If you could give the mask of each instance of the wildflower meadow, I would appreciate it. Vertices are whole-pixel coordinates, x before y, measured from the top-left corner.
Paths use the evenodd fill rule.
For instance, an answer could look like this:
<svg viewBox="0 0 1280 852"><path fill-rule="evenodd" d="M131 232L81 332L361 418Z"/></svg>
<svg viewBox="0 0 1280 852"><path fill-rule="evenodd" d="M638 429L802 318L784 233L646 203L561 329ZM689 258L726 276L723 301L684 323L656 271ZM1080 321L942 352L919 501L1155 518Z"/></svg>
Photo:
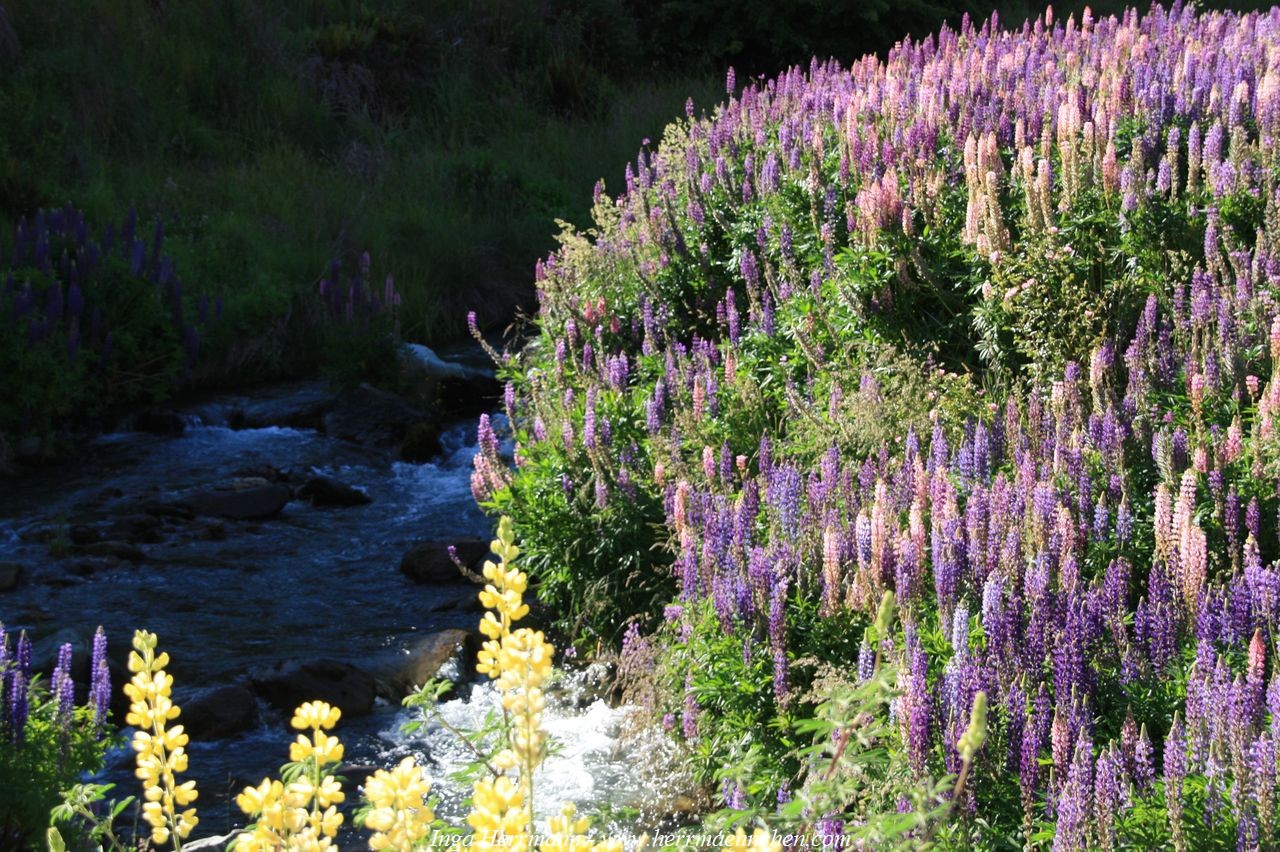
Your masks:
<svg viewBox="0 0 1280 852"><path fill-rule="evenodd" d="M1280 848L1280 8L1239 14L1178 2L1121 12L962 20L848 64L820 59L767 76L727 75L719 104L693 103L627 166L621 193L596 186L591 227L563 226L558 249L536 265L537 308L518 319L500 352L472 313L469 328L495 361L504 396L478 423L470 491L497 528L481 581L475 676L498 694L485 731L461 732L472 757L464 821L444 816L428 763L409 756L353 782L340 732L346 708L318 699L297 706L279 774L238 788L234 850L456 848L620 851L716 838L734 848L1182 850ZM0 638L0 774L28 774L32 796L0 807L0 839L52 849L184 848L201 841L200 801L163 639L139 624L124 684L110 685L102 632L89 650L89 682L76 687L69 644L47 686L34 671L26 635ZM568 804L542 819L548 708L557 674L573 655L615 662L631 735L662 743L663 760L635 761L652 789L694 804L593 817ZM110 370L109 335L84 331L81 287L47 258L51 238L96 253L72 209L20 231L43 285L5 284L0 303L61 359L91 349L85 370ZM356 328L376 361L399 322L396 282L374 287L367 255L351 280L334 268L319 286L328 330ZM175 371L208 311L184 309L156 233L151 246L131 236L110 267L129 281L146 277ZM136 793L93 782L107 755L127 741L140 785ZM404 701L430 724L449 685L432 679ZM119 734L108 720L113 688L130 704Z"/></svg>

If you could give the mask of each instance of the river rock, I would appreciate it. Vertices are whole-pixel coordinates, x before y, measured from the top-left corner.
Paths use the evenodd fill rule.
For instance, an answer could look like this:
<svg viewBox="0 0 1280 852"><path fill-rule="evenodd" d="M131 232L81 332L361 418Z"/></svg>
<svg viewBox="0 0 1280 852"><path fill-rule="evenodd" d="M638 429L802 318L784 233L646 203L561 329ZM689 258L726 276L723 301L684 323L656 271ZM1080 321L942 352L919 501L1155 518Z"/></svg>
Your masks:
<svg viewBox="0 0 1280 852"><path fill-rule="evenodd" d="M467 579L460 571L448 552L451 542L433 541L417 543L402 558L399 570L414 582L419 584L454 583ZM463 539L454 544L459 562L479 575L478 566L489 553L489 543L479 539Z"/></svg>
<svg viewBox="0 0 1280 852"><path fill-rule="evenodd" d="M85 577L102 571L115 569L121 567L124 563L119 559L109 556L89 556L71 560L67 565L68 574L78 577Z"/></svg>
<svg viewBox="0 0 1280 852"><path fill-rule="evenodd" d="M98 528L87 524L74 524L69 527L67 532L70 542L75 545L81 546L102 540L102 533Z"/></svg>
<svg viewBox="0 0 1280 852"><path fill-rule="evenodd" d="M397 449L414 425L429 424L433 421L427 414L394 395L368 385L364 384L340 395L324 418L324 431L331 436L366 446L384 449Z"/></svg>
<svg viewBox="0 0 1280 852"><path fill-rule="evenodd" d="M238 468L233 475L236 479L260 479L268 483L286 482L290 481L290 473L267 463L261 463Z"/></svg>
<svg viewBox="0 0 1280 852"><path fill-rule="evenodd" d="M310 429L319 427L325 412L331 404L334 396L327 383L319 379L271 386L243 394L213 397L192 407L188 410L204 424L227 426L236 430L275 427Z"/></svg>
<svg viewBox="0 0 1280 852"><path fill-rule="evenodd" d="M374 676L350 664L331 659L321 659L283 661L251 678L252 689L273 707L283 713L290 714L302 703L313 700L322 700L339 707L345 715L352 717L366 715L372 709L377 693L377 682Z"/></svg>
<svg viewBox="0 0 1280 852"><path fill-rule="evenodd" d="M226 685L205 691L182 704L181 721L187 733L195 740L201 740L227 737L250 729L258 725L259 717L256 697L248 687L241 685Z"/></svg>
<svg viewBox="0 0 1280 852"><path fill-rule="evenodd" d="M142 511L158 518L180 521L190 521L194 516L194 510L188 506L172 503L149 502L142 506Z"/></svg>
<svg viewBox="0 0 1280 852"><path fill-rule="evenodd" d="M405 461L420 464L439 456L443 453L443 445L440 438L440 431L434 423L426 422L410 425L400 446L400 457Z"/></svg>
<svg viewBox="0 0 1280 852"><path fill-rule="evenodd" d="M133 563L140 563L147 560L147 556L140 548L127 542L111 540L95 542L83 546L80 551L90 556L108 557Z"/></svg>
<svg viewBox="0 0 1280 852"><path fill-rule="evenodd" d="M456 415L472 415L491 410L502 391L502 385L496 380L491 366L480 367L444 359L425 345L409 343L405 346L404 371L408 382L424 387L422 393L433 397L442 409Z"/></svg>
<svg viewBox="0 0 1280 852"><path fill-rule="evenodd" d="M72 647L72 674L79 687L88 682L89 668L89 661L92 645L92 633L82 633L73 628L63 628L50 635L32 641L32 671L41 672L50 676L56 666L60 649L63 644L70 643Z"/></svg>
<svg viewBox="0 0 1280 852"><path fill-rule="evenodd" d="M410 693L428 680L439 676L442 668L455 656L459 656L461 664L457 677L461 679L468 677L474 670L477 646L474 634L470 631L458 628L450 628L433 633L416 640L403 655L397 655L382 671L379 680L390 693L387 697L395 701Z"/></svg>
<svg viewBox="0 0 1280 852"><path fill-rule="evenodd" d="M297 496L309 502L314 506L347 507L368 504L372 502L367 493L360 489L325 476L317 476L310 479L298 489Z"/></svg>
<svg viewBox="0 0 1280 852"><path fill-rule="evenodd" d="M118 538L134 544L141 543L159 543L162 539L160 532L161 520L154 515L143 513L127 515L117 518L111 522L108 533L109 537Z"/></svg>
<svg viewBox="0 0 1280 852"><path fill-rule="evenodd" d="M21 581L24 570L22 564L5 562L0 564L0 592L10 591L17 588Z"/></svg>
<svg viewBox="0 0 1280 852"><path fill-rule="evenodd" d="M274 426L313 429L320 427L325 413L333 405L334 395L325 381L307 381L274 387L244 399L230 414L229 424L233 429L262 428Z"/></svg>
<svg viewBox="0 0 1280 852"><path fill-rule="evenodd" d="M142 412L133 419L132 426L135 431L158 435L180 435L184 433L186 426L184 418L176 412L163 410L157 411Z"/></svg>
<svg viewBox="0 0 1280 852"><path fill-rule="evenodd" d="M260 484L233 490L213 490L190 495L177 504L198 514L240 520L258 520L276 516L292 498L292 490L285 485L275 484Z"/></svg>

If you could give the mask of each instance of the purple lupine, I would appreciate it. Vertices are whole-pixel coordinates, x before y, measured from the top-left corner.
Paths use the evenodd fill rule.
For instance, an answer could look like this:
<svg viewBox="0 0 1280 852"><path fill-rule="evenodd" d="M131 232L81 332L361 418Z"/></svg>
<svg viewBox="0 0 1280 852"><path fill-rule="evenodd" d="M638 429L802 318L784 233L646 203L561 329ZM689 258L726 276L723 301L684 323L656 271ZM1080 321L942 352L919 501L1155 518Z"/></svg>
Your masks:
<svg viewBox="0 0 1280 852"><path fill-rule="evenodd" d="M726 808L739 811L744 810L747 806L747 800L746 793L741 784L726 779L722 786L721 796Z"/></svg>
<svg viewBox="0 0 1280 852"><path fill-rule="evenodd" d="M913 629L908 628L906 637L909 671L903 694L905 709L906 736L908 757L912 767L917 773L924 772L928 752L932 719L932 701L927 680L928 668L928 658Z"/></svg>
<svg viewBox="0 0 1280 852"><path fill-rule="evenodd" d="M1104 749L1097 759L1094 774L1093 828L1097 845L1103 849L1114 849L1116 844L1116 818L1127 803L1125 799L1125 784L1123 763L1113 747Z"/></svg>
<svg viewBox="0 0 1280 852"><path fill-rule="evenodd" d="M790 697L789 672L789 664L786 645L786 620L787 580L783 578L773 585L770 595L768 631L773 657L773 684L775 699L781 704L785 706Z"/></svg>
<svg viewBox="0 0 1280 852"><path fill-rule="evenodd" d="M21 631L16 646L16 650L14 658L17 666L17 670L29 679L32 671L32 644L25 631Z"/></svg>
<svg viewBox="0 0 1280 852"><path fill-rule="evenodd" d="M1272 830L1275 810L1277 775L1277 756L1274 742L1268 734L1264 732L1250 746L1248 756L1248 775L1252 782L1252 798L1258 822L1268 830Z"/></svg>
<svg viewBox="0 0 1280 852"><path fill-rule="evenodd" d="M29 707L28 702L28 694L29 682L26 674L20 666L10 672L6 717L11 739L19 748L24 744Z"/></svg>
<svg viewBox="0 0 1280 852"><path fill-rule="evenodd" d="M698 722L699 706L693 689L692 676L688 675L686 679L684 708L682 716L682 731L686 740L695 740L698 735Z"/></svg>
<svg viewBox="0 0 1280 852"><path fill-rule="evenodd" d="M55 722L65 736L69 732L74 710L74 688L71 673L73 651L71 643L64 643L60 647L50 686L51 693L57 703L55 714Z"/></svg>
<svg viewBox="0 0 1280 852"><path fill-rule="evenodd" d="M1155 776L1153 748L1144 722L1141 728L1138 738L1135 743L1133 754L1133 762L1130 776L1137 790L1144 793L1152 788Z"/></svg>
<svg viewBox="0 0 1280 852"><path fill-rule="evenodd" d="M1093 763L1089 739L1081 738L1076 744L1073 757L1067 767L1066 778L1059 791L1054 807L1057 819L1052 846L1054 852L1066 852L1070 850L1086 850L1088 842L1088 823L1091 809L1093 787L1092 770Z"/></svg>

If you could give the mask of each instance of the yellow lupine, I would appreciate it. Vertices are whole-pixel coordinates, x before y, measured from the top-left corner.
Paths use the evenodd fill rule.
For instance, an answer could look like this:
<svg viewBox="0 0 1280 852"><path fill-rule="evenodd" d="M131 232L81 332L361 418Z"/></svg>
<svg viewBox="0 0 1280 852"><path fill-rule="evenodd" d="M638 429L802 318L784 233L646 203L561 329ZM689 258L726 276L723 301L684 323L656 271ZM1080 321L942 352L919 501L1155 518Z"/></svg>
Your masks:
<svg viewBox="0 0 1280 852"><path fill-rule="evenodd" d="M304 703L298 707L291 721L292 727L299 730L315 729L330 730L336 726L341 716L340 708L332 706L322 701L314 701Z"/></svg>
<svg viewBox="0 0 1280 852"><path fill-rule="evenodd" d="M185 749L189 739L180 724L168 728L168 723L179 717L180 709L170 698L173 680L164 670L170 660L166 653L156 653L158 640L155 634L140 630L135 633L127 665L133 677L123 688L131 703L125 722L138 728L130 743L137 754L135 775L143 784L143 818L151 828L151 839L154 844L163 845L172 839L175 849L181 849L181 841L187 838L199 822L195 809L186 807L199 796L193 780L178 784L175 776L187 770L188 760Z"/></svg>
<svg viewBox="0 0 1280 852"><path fill-rule="evenodd" d="M479 627L485 639L478 654L477 671L493 680L509 723L507 745L488 762L498 775L475 781L469 823L473 829L472 849L531 850L533 775L546 753L546 737L541 724L546 702L542 688L552 671L554 649L540 631L512 627L530 611L522 598L528 587L528 576L513 565L519 553L510 519L503 516L491 548L500 562L485 561L482 572L487 582L479 597L486 610ZM567 804L559 816L551 818L548 835L539 846L539 850L597 850L601 852L621 852L623 843L611 839L595 844L587 835L588 821L577 818L573 805ZM515 770L515 778L506 773Z"/></svg>
<svg viewBox="0 0 1280 852"><path fill-rule="evenodd" d="M366 816L364 824L375 832L368 842L371 850L410 850L430 832L434 814L425 801L431 789L413 758L407 756L393 770L378 770L366 782L365 795L372 808Z"/></svg>
<svg viewBox="0 0 1280 852"><path fill-rule="evenodd" d="M324 732L337 724L341 715L339 709L321 701L312 701L299 706L290 721L295 729L310 730L310 735L300 733L290 747L290 760L305 764L303 774L287 785L272 779L264 779L259 785L246 787L236 798L236 805L255 822L236 841L236 852L264 852L268 850L325 850L337 848L333 841L345 819L336 806L345 801L345 794L338 779L325 771L341 761L345 750L339 739Z"/></svg>

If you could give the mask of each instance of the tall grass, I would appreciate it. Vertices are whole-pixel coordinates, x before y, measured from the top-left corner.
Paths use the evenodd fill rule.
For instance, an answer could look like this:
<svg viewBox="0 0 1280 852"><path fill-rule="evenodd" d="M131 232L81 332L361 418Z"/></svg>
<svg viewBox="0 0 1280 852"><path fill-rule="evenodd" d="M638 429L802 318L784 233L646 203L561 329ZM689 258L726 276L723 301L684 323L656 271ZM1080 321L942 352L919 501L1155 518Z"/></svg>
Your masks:
<svg viewBox="0 0 1280 852"><path fill-rule="evenodd" d="M265 366L288 370L308 359L279 321L311 293L330 260L368 250L388 263L404 295L403 329L412 340L459 335L466 309L480 306L482 322L499 323L532 296L532 263L554 246L557 219L586 224L593 185L600 177L620 190L623 163L645 136L653 136L683 109L687 96L709 103L718 86L707 77L632 73L620 65L635 46L626 32L600 44L603 20L627 17L607 1L542 15L529 3L308 2L278 5L256 0L227 0L210 8L123 0L14 0L3 7L20 45L0 83L0 215L11 219L72 198L91 219L103 220L136 203L143 219L163 218L175 258L196 284L225 288L233 351L206 371L213 380L242 367L248 351Z"/></svg>

